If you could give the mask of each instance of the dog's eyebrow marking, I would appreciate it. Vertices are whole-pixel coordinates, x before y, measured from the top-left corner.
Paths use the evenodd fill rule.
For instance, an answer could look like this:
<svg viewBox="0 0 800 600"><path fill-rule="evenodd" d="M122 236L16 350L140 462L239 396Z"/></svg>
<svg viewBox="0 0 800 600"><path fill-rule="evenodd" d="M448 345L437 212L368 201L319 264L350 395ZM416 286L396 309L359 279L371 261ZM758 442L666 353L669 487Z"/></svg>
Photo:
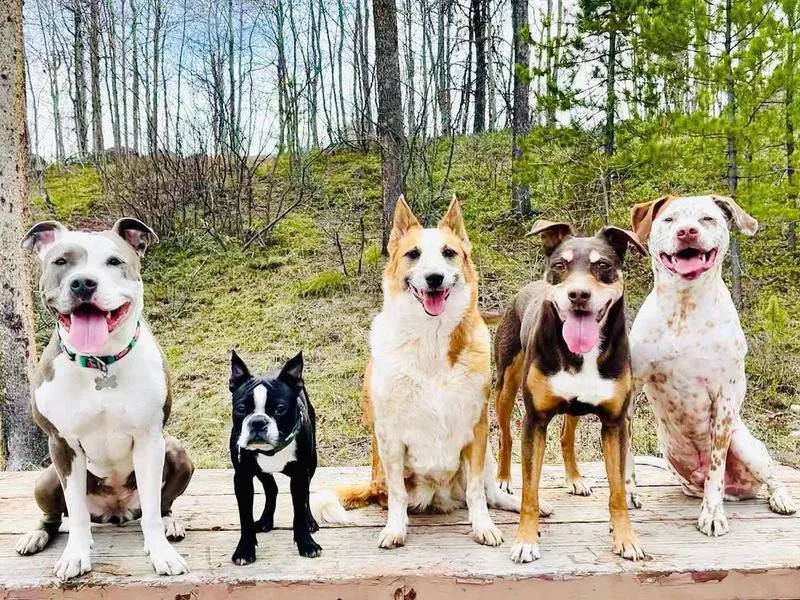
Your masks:
<svg viewBox="0 0 800 600"><path fill-rule="evenodd" d="M599 261L601 257L600 253L596 250L592 250L589 255L589 259L591 263L595 263Z"/></svg>
<svg viewBox="0 0 800 600"><path fill-rule="evenodd" d="M574 254L572 249L568 249L563 252L561 256L565 261L570 262L574 259Z"/></svg>
<svg viewBox="0 0 800 600"><path fill-rule="evenodd" d="M255 405L254 413L266 414L266 409L265 411L267 396L267 388L262 384L260 384L253 389L253 393Z"/></svg>

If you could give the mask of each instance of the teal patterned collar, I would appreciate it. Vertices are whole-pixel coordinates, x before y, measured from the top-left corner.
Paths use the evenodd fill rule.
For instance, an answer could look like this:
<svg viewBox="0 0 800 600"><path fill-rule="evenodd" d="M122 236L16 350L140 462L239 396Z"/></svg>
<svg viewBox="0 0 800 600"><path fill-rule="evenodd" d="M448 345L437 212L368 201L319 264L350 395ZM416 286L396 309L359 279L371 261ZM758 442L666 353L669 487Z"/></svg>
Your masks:
<svg viewBox="0 0 800 600"><path fill-rule="evenodd" d="M135 332L133 337L125 348L116 354L103 356L81 355L74 352L67 348L63 341L59 331L59 344L60 348L70 360L75 362L81 366L87 368L94 368L106 373L108 365L114 364L126 356L136 345L139 339L141 329L140 322L137 322Z"/></svg>

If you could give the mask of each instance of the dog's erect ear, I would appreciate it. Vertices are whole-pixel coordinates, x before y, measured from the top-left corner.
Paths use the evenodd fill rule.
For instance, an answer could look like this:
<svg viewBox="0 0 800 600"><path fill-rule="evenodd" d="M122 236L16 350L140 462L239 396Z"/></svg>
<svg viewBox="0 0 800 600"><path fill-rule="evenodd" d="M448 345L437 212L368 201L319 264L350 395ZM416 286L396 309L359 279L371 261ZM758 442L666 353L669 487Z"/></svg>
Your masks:
<svg viewBox="0 0 800 600"><path fill-rule="evenodd" d="M646 255L647 251L634 232L613 226L606 226L599 231L595 236L605 240L615 251L621 262L625 257L626 251L629 245L637 252L642 255Z"/></svg>
<svg viewBox="0 0 800 600"><path fill-rule="evenodd" d="M438 224L438 228L446 228L453 232L461 241L469 252L471 246L468 235L462 210L456 195L454 194L450 204L445 214Z"/></svg>
<svg viewBox="0 0 800 600"><path fill-rule="evenodd" d="M303 368L304 364L302 350L297 355L287 361L281 370L279 377L280 379L291 386L295 387L302 383L303 379Z"/></svg>
<svg viewBox="0 0 800 600"><path fill-rule="evenodd" d="M250 373L248 368L242 359L238 355L235 350L232 350L231 357L231 370L229 382L229 390L232 392L244 381L250 377Z"/></svg>
<svg viewBox="0 0 800 600"><path fill-rule="evenodd" d="M745 235L752 236L758 231L759 222L743 210L732 198L722 196L712 195L713 200L721 208L727 219L729 224L734 224L740 233Z"/></svg>
<svg viewBox="0 0 800 600"><path fill-rule="evenodd" d="M36 224L28 230L19 243L23 249L34 252L41 259L47 251L57 240L62 234L68 231L62 224L56 221L44 221Z"/></svg>
<svg viewBox="0 0 800 600"><path fill-rule="evenodd" d="M653 201L637 204L632 207L631 212L631 228L635 233L642 244L646 243L649 237L652 225L659 212L664 208L668 202L673 198L669 196L663 196Z"/></svg>
<svg viewBox="0 0 800 600"><path fill-rule="evenodd" d="M526 236L541 235L546 255L550 255L557 246L565 239L574 235L573 227L569 224L563 223L556 223L545 220L537 220L532 230Z"/></svg>
<svg viewBox="0 0 800 600"><path fill-rule="evenodd" d="M397 201L394 213L393 221L393 225L388 244L388 248L390 255L394 252L401 238L410 230L417 227L421 227L420 223L405 200L404 196L401 195Z"/></svg>
<svg viewBox="0 0 800 600"><path fill-rule="evenodd" d="M138 254L142 256L150 245L158 242L159 240L155 232L148 226L139 220L132 218L121 218L112 226L112 231L124 239L127 243L131 245Z"/></svg>

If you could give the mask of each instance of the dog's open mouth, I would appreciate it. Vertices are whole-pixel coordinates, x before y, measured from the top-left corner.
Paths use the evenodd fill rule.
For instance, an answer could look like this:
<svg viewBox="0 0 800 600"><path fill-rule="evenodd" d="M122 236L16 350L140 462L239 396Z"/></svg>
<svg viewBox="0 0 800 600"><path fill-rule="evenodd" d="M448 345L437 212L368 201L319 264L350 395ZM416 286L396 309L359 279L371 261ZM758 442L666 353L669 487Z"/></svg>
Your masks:
<svg viewBox="0 0 800 600"><path fill-rule="evenodd" d="M687 247L674 254L668 254L663 252L659 255L662 263L667 269L689 280L695 279L707 271L714 266L717 255L717 249L705 250L691 247Z"/></svg>
<svg viewBox="0 0 800 600"><path fill-rule="evenodd" d="M420 290L410 284L409 287L413 294L422 305L426 313L431 316L438 316L444 313L446 302L450 294L451 289L429 290Z"/></svg>
<svg viewBox="0 0 800 600"><path fill-rule="evenodd" d="M570 351L575 354L587 354L598 345L600 337L600 324L608 311L611 301L610 301L598 311L569 310L565 312L563 316L562 336Z"/></svg>
<svg viewBox="0 0 800 600"><path fill-rule="evenodd" d="M92 354L100 352L112 333L124 319L130 309L132 303L128 302L114 309L105 310L91 303L83 303L68 314L58 313L58 320L66 331L70 345L75 351L86 354Z"/></svg>

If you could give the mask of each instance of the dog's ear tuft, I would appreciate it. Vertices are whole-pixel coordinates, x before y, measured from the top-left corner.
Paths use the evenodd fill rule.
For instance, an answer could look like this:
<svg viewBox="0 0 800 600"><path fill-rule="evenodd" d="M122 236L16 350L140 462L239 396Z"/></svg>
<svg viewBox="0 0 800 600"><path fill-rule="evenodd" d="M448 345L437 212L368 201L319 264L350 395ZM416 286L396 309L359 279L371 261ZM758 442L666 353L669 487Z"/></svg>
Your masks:
<svg viewBox="0 0 800 600"><path fill-rule="evenodd" d="M231 369L229 383L229 390L232 392L243 382L251 376L248 368L244 362L234 350L231 351Z"/></svg>
<svg viewBox="0 0 800 600"><path fill-rule="evenodd" d="M36 224L28 230L21 240L19 245L24 249L36 253L41 260L47 251L57 240L62 234L68 231L62 224L56 221L44 221Z"/></svg>
<svg viewBox="0 0 800 600"><path fill-rule="evenodd" d="M148 226L142 222L134 218L122 218L117 220L111 230L125 240L128 244L132 246L139 256L144 255L145 251L151 244L158 243L159 239L155 232Z"/></svg>
<svg viewBox="0 0 800 600"><path fill-rule="evenodd" d="M532 230L526 236L541 235L545 252L549 256L553 251L564 239L574 236L574 231L572 225L565 223L557 223L545 220L537 220Z"/></svg>
<svg viewBox="0 0 800 600"><path fill-rule="evenodd" d="M393 254L397 247L401 238L410 230L422 226L407 203L403 195L398 198L395 208L393 220L393 225L388 244L388 250L390 254Z"/></svg>
<svg viewBox="0 0 800 600"><path fill-rule="evenodd" d="M652 225L659 212L665 207L667 202L671 200L672 196L663 196L653 201L637 204L632 207L631 212L631 228L635 233L642 244L646 243L649 237Z"/></svg>
<svg viewBox="0 0 800 600"><path fill-rule="evenodd" d="M281 370L279 377L282 380L286 383L294 387L299 386L303 380L303 371L304 363L302 351L300 351L297 355L287 361Z"/></svg>
<svg viewBox="0 0 800 600"><path fill-rule="evenodd" d="M469 253L471 246L466 228L465 222L462 209L455 193L445 214L438 224L438 228L446 228L453 232L461 241Z"/></svg>
<svg viewBox="0 0 800 600"><path fill-rule="evenodd" d="M595 236L605 240L614 250L621 261L625 258L626 251L629 245L637 252L642 255L646 255L647 251L640 241L638 237L634 232L613 226L606 226L599 231Z"/></svg>
<svg viewBox="0 0 800 600"><path fill-rule="evenodd" d="M729 224L735 225L739 232L745 235L752 236L757 232L759 226L758 221L751 216L740 207L732 198L722 196L712 195L713 200L721 209L725 215Z"/></svg>

